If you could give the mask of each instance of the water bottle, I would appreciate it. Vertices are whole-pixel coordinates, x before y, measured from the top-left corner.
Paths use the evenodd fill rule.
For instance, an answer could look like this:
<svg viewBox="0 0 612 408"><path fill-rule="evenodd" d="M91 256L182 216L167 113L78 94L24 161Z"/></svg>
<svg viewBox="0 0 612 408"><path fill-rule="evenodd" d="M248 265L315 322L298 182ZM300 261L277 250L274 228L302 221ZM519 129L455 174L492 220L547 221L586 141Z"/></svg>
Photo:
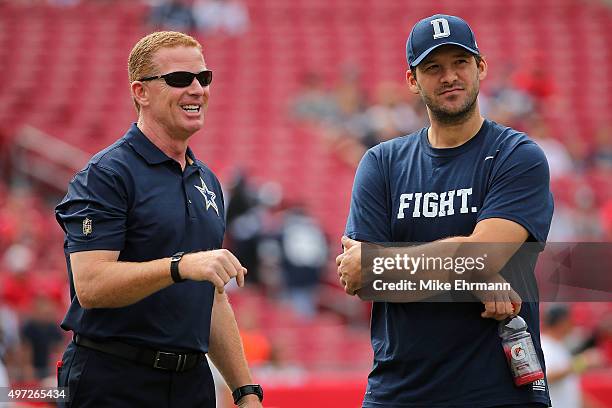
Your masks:
<svg viewBox="0 0 612 408"><path fill-rule="evenodd" d="M502 345L516 386L522 386L544 378L544 374L542 369L530 334L527 330L527 323L519 316L515 316L499 323L498 332L502 340Z"/></svg>

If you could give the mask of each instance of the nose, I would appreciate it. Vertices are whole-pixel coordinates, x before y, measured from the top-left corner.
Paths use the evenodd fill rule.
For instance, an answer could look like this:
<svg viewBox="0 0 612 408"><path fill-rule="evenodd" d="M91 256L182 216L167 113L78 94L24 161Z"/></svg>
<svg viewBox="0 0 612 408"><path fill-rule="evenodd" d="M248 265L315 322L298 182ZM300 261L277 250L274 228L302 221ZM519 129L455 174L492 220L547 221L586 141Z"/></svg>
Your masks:
<svg viewBox="0 0 612 408"><path fill-rule="evenodd" d="M195 77L190 85L189 84L188 90L189 94L195 96L201 96L205 94L208 94L209 90L209 86L207 86L203 87Z"/></svg>
<svg viewBox="0 0 612 408"><path fill-rule="evenodd" d="M451 84L455 82L458 78L458 76L456 70L451 66L445 66L443 67L442 68L442 74L440 80L440 81L444 83L449 83Z"/></svg>

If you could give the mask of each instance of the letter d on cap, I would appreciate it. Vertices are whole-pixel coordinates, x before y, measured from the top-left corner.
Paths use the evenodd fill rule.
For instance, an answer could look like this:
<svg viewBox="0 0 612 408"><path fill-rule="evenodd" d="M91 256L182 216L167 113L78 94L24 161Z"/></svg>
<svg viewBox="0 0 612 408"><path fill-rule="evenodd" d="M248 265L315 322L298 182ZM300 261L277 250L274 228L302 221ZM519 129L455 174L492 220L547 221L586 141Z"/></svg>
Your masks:
<svg viewBox="0 0 612 408"><path fill-rule="evenodd" d="M450 28L448 20L447 20L443 18L433 20L429 23L431 23L434 29L434 33L433 38L436 39L442 38L450 36Z"/></svg>

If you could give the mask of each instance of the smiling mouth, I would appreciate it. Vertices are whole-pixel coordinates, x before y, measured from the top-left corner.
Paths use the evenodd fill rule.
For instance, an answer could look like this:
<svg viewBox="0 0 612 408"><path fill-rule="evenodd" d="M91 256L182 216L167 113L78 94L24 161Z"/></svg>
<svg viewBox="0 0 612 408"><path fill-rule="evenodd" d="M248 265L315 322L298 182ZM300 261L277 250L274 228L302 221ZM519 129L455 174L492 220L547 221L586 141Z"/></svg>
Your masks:
<svg viewBox="0 0 612 408"><path fill-rule="evenodd" d="M201 108L201 106L199 105L195 105L191 104L193 105L182 105L181 108L185 111L189 113L199 113Z"/></svg>

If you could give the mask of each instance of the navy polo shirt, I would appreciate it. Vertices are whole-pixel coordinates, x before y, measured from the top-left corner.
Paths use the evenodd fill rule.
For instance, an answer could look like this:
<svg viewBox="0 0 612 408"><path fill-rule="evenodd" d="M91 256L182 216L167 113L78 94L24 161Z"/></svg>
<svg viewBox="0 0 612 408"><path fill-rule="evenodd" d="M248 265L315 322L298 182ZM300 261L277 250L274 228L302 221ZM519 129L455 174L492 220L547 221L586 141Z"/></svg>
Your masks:
<svg viewBox="0 0 612 408"><path fill-rule="evenodd" d="M426 128L407 136L385 142L369 150L362 159L356 173L346 234L356 240L372 242L429 242L449 237L470 235L479 221L489 218L504 218L522 225L529 233L531 241L545 242L549 231L553 208L547 161L541 149L524 134L486 119L477 134L461 146L445 149L433 148L428 141ZM483 307L481 303L397 303L375 302L372 310L371 339L375 355L363 407L453 407L476 408L515 404L550 403L546 383L542 381L518 388L514 385L497 333L498 321L480 317ZM523 303L520 314L527 322L540 361L544 364L539 335L538 303ZM517 274L535 285L533 270L538 253L533 252L522 258Z"/></svg>
<svg viewBox="0 0 612 408"><path fill-rule="evenodd" d="M74 288L69 255L74 252L97 250L120 251L119 261L142 262L168 257L179 251L192 252L221 248L225 230L224 205L220 183L211 170L195 158L191 150L186 152L193 162L182 171L180 165L161 151L133 124L126 134L112 145L95 155L86 166L70 182L66 196L56 208L56 218L66 234L64 248L70 282L71 305L61 325L63 329L93 338L119 340L134 344L173 350L196 350L207 352L208 348L214 287L210 282L187 281L169 286L128 307L85 309L81 307Z"/></svg>

